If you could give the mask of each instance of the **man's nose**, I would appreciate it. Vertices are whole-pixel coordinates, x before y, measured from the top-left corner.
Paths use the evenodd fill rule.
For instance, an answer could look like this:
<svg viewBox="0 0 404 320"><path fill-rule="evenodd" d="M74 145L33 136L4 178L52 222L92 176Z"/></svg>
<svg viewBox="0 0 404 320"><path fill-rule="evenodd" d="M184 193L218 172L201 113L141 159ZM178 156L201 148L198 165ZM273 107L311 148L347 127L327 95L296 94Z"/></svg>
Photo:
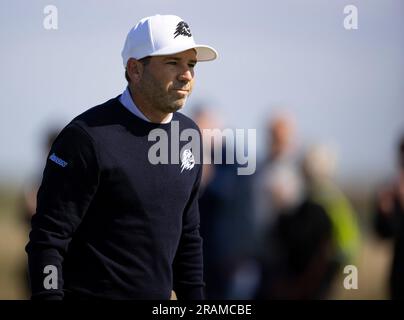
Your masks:
<svg viewBox="0 0 404 320"><path fill-rule="evenodd" d="M188 82L192 80L193 78L193 72L189 69L191 68L187 68L183 70L182 71L179 75L178 78L180 81L184 81Z"/></svg>

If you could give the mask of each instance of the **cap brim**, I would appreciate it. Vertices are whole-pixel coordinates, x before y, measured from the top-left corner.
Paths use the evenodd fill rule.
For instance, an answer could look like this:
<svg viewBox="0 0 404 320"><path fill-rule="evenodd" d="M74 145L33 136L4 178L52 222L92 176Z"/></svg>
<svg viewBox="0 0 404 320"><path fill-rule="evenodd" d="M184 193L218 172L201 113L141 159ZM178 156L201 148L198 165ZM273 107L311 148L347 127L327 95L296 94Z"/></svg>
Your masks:
<svg viewBox="0 0 404 320"><path fill-rule="evenodd" d="M213 48L209 46L205 45L199 45L195 47L195 48L197 52L197 61L211 61L217 59L218 55L217 51Z"/></svg>
<svg viewBox="0 0 404 320"><path fill-rule="evenodd" d="M205 45L191 45L193 46L171 47L166 47L160 50L154 52L149 56L158 56L174 54L182 52L191 49L195 49L197 53L197 61L210 61L215 60L218 56L218 55L217 51L213 48L209 46Z"/></svg>

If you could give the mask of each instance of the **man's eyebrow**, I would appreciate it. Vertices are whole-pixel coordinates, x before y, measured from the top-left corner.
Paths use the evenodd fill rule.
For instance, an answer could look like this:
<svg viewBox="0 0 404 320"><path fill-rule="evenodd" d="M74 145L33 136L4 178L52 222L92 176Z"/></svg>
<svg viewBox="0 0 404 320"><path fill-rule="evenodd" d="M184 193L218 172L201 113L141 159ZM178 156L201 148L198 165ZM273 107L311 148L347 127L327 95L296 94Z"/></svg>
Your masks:
<svg viewBox="0 0 404 320"><path fill-rule="evenodd" d="M165 62L167 60L173 60L177 61L182 60L180 58L171 56L166 57L164 58Z"/></svg>

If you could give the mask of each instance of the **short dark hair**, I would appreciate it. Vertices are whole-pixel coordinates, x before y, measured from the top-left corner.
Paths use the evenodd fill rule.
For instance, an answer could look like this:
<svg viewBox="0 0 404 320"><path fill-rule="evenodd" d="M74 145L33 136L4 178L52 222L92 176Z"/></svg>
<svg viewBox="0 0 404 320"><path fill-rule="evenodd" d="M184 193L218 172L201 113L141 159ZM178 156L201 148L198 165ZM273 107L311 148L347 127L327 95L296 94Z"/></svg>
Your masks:
<svg viewBox="0 0 404 320"><path fill-rule="evenodd" d="M138 60L138 61L142 63L144 67L150 63L151 56L148 56L143 58ZM125 69L125 77L128 83L130 83L130 79L126 68Z"/></svg>

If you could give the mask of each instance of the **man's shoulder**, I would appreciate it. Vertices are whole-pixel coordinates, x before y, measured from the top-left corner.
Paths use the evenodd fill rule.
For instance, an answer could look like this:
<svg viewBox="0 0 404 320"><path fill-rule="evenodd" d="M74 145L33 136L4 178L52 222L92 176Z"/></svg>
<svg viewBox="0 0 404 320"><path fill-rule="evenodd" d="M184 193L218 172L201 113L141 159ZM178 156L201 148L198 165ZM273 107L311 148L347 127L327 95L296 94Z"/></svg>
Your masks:
<svg viewBox="0 0 404 320"><path fill-rule="evenodd" d="M108 127L120 121L116 120L120 118L119 111L119 96L106 101L106 102L88 109L71 120L60 132L59 136L75 136L77 141L78 141L86 137L95 140L99 132L103 132L104 128Z"/></svg>
<svg viewBox="0 0 404 320"><path fill-rule="evenodd" d="M119 104L118 96L107 101L101 104L88 109L74 118L71 122L79 125L82 127L91 127L100 126L109 123L116 114L118 104Z"/></svg>

